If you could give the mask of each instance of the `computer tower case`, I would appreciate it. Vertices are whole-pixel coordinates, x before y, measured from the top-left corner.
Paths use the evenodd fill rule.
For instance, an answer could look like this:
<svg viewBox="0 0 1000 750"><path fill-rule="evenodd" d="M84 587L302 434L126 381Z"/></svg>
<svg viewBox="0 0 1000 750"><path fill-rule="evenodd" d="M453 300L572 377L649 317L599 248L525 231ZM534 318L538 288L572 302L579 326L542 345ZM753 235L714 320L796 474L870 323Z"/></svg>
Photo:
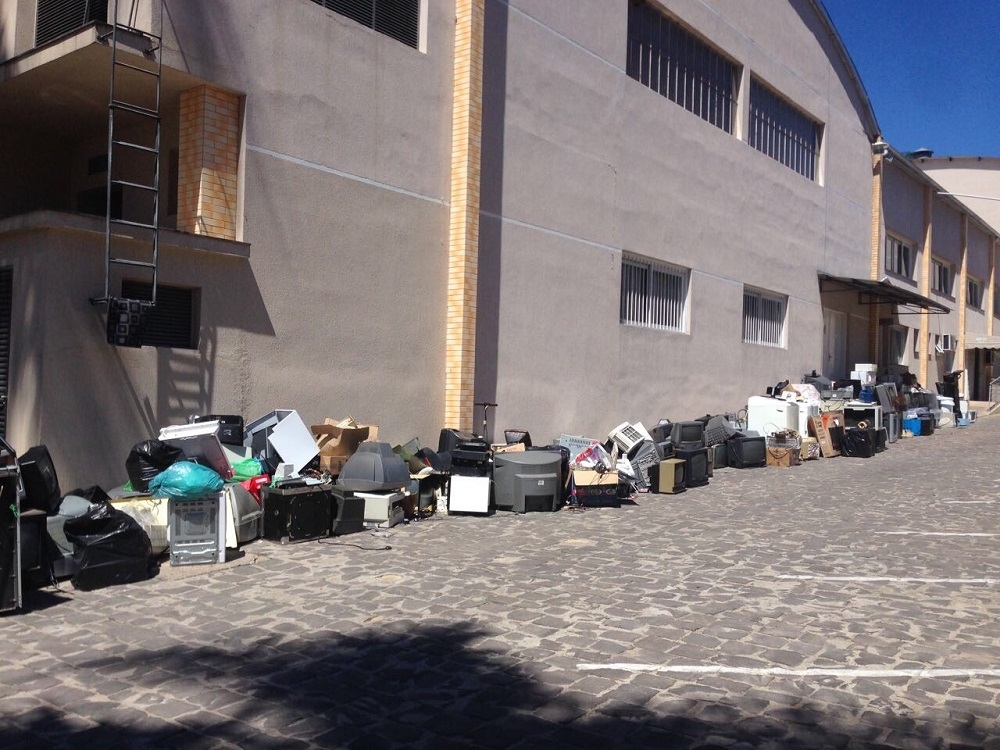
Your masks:
<svg viewBox="0 0 1000 750"><path fill-rule="evenodd" d="M285 544L325 537L330 534L335 511L332 486L328 484L308 485L296 483L276 487L270 486L262 489L264 517L263 538Z"/></svg>

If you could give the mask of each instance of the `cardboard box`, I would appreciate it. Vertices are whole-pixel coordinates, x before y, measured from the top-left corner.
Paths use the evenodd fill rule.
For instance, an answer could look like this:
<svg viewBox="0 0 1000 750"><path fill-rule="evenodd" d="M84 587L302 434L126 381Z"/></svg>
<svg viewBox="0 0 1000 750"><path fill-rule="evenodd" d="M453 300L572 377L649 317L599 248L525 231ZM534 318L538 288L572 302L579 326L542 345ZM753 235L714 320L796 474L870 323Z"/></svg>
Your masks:
<svg viewBox="0 0 1000 750"><path fill-rule="evenodd" d="M766 449L766 466L785 467L797 466L800 462L799 459L800 449L788 447L772 447L768 446Z"/></svg>
<svg viewBox="0 0 1000 750"><path fill-rule="evenodd" d="M618 490L619 480L617 472L609 472L601 473L591 470L577 469L572 472L577 501L583 507L620 507L620 500Z"/></svg>
<svg viewBox="0 0 1000 750"><path fill-rule="evenodd" d="M323 424L309 427L319 447L320 470L335 476L340 474L348 459L356 452L359 445L365 441L376 441L378 437L378 427L373 425L360 425L351 417L337 421L327 418Z"/></svg>

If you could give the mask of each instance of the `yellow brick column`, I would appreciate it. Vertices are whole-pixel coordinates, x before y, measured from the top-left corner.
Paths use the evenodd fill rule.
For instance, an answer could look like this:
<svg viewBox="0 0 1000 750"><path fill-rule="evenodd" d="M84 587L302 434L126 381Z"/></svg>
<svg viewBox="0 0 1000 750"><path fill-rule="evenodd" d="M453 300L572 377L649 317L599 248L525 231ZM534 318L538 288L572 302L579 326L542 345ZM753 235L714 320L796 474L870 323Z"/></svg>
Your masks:
<svg viewBox="0 0 1000 750"><path fill-rule="evenodd" d="M964 370L966 365L965 344L965 334L967 310L968 278L968 214L962 212L960 220L960 249L961 255L958 296L958 335L953 370L958 371Z"/></svg>
<svg viewBox="0 0 1000 750"><path fill-rule="evenodd" d="M989 278L987 290L987 335L994 336L994 311L996 307L995 296L997 292L995 279L996 271L996 256L998 245L996 238L991 238L989 248Z"/></svg>
<svg viewBox="0 0 1000 750"><path fill-rule="evenodd" d="M445 402L445 426L468 430L472 428L475 367L481 155L483 40L485 0L457 0L454 60L449 257L447 307Z"/></svg>
<svg viewBox="0 0 1000 750"><path fill-rule="evenodd" d="M923 212L924 234L923 251L921 265L920 292L925 297L930 297L932 259L933 219L933 193L930 186L924 186L924 207ZM918 374L918 379L921 385L927 387L930 354L930 312L924 308L920 314L920 360Z"/></svg>
<svg viewBox="0 0 1000 750"><path fill-rule="evenodd" d="M883 260L882 255L884 244L884 224L882 198L882 190L884 174L884 154L874 154L873 159L872 218L871 231L870 279L877 281L882 277ZM879 324L881 305L877 304L871 304L868 311L868 362L877 364L879 360L880 336Z"/></svg>
<svg viewBox="0 0 1000 750"><path fill-rule="evenodd" d="M181 93L180 102L178 177L178 206L177 227L179 231L235 240L239 149L239 96L208 86L200 86Z"/></svg>

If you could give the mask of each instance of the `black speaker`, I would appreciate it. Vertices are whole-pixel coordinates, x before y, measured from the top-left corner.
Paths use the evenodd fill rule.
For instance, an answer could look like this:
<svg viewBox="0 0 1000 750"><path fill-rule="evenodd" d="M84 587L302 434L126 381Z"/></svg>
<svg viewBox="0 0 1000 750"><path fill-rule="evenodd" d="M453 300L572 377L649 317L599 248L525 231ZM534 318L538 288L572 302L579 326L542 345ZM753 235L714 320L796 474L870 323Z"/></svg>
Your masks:
<svg viewBox="0 0 1000 750"><path fill-rule="evenodd" d="M18 459L25 495L21 508L39 510L54 516L58 511L61 501L60 489L55 468L46 446L42 445L30 448Z"/></svg>

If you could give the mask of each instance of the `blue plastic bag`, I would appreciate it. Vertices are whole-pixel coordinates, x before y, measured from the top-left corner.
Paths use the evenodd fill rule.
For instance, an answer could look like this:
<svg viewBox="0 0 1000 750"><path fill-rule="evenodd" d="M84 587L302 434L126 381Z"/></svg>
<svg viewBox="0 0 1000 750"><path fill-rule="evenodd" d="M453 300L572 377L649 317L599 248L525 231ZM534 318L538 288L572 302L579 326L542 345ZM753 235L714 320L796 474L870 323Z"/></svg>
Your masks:
<svg viewBox="0 0 1000 750"><path fill-rule="evenodd" d="M223 481L220 475L210 468L189 461L180 461L173 464L150 480L149 487L151 494L156 497L165 497L177 499L195 499L219 492L223 489Z"/></svg>

